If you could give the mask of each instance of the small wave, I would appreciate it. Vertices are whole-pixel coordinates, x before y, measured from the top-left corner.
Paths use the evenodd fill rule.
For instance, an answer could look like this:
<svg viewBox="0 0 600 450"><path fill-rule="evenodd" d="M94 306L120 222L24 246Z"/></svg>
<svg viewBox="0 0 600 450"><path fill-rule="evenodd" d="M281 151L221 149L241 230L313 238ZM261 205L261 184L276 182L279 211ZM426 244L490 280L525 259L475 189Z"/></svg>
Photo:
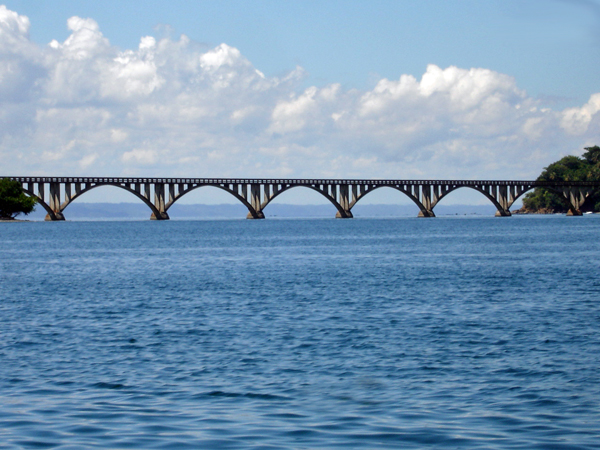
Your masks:
<svg viewBox="0 0 600 450"><path fill-rule="evenodd" d="M57 446L57 442L51 442L35 440L26 440L22 441L19 441L19 444L23 446L25 448L52 448Z"/></svg>
<svg viewBox="0 0 600 450"><path fill-rule="evenodd" d="M251 393L253 392L245 393L241 393L218 391L212 391L201 395L203 396L214 397L234 398L238 398L242 397L255 399L274 400L280 400L287 399L287 397L271 394Z"/></svg>
<svg viewBox="0 0 600 450"><path fill-rule="evenodd" d="M79 435L97 435L101 434L106 433L107 429L104 427L95 426L87 425L77 425L69 428L69 432Z"/></svg>
<svg viewBox="0 0 600 450"><path fill-rule="evenodd" d="M124 384L118 383L99 382L92 385L94 387L104 389L124 389L128 387Z"/></svg>

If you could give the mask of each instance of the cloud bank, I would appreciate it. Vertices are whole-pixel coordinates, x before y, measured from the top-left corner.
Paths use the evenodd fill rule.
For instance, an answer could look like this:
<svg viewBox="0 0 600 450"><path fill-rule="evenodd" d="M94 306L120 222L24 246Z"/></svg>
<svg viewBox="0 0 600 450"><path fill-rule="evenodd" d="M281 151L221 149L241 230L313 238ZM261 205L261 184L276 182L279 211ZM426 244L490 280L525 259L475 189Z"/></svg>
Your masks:
<svg viewBox="0 0 600 450"><path fill-rule="evenodd" d="M93 19L73 17L66 22L71 35L63 42L53 41L42 47L29 40L30 23L27 18L0 6L0 159L4 175L69 175L227 177L452 178L533 178L547 164L564 155L582 151L582 146L600 144L600 93L592 94L587 104L557 112L527 95L512 77L488 69L428 66L421 78L403 74L396 80L381 79L372 90L346 89L339 84L302 88L308 75L299 67L283 77L266 77L235 48L223 44L208 50L183 35L178 39L142 37L137 49L122 50L112 46Z"/></svg>

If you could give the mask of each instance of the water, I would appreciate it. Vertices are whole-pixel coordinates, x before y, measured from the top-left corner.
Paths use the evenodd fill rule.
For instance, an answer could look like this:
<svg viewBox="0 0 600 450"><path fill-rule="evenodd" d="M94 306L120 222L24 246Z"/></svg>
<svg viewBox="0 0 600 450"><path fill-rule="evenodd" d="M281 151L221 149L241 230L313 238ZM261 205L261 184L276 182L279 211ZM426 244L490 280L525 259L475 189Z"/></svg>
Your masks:
<svg viewBox="0 0 600 450"><path fill-rule="evenodd" d="M337 448L472 449L591 449L600 447L600 279L600 216L554 217L314 220L24 223L0 225L0 448L146 448L322 449Z"/></svg>

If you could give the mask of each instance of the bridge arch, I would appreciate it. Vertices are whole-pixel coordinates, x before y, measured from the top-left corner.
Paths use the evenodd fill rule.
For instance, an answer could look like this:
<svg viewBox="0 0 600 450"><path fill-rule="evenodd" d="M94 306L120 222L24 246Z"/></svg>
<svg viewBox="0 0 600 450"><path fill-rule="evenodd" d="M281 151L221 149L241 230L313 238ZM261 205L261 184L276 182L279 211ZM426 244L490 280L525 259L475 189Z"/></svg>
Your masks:
<svg viewBox="0 0 600 450"><path fill-rule="evenodd" d="M321 188L317 185L304 185L290 184L285 186L284 186L272 195L265 199L262 203L260 207L261 214L267 205L271 203L274 199L278 197L283 193L288 191L294 188L307 188L312 190L320 194L330 202L337 210L336 217L341 218L346 218L353 217L349 210L345 210L337 200L331 195L327 192L326 188Z"/></svg>
<svg viewBox="0 0 600 450"><path fill-rule="evenodd" d="M476 186L453 186L443 193L436 201L434 206L436 206L442 199L446 197L451 193L457 191L458 189L465 188L471 189L482 194L496 207L497 211L496 215L510 215L509 211L505 210L498 200L492 196L489 192L486 192L483 188Z"/></svg>
<svg viewBox="0 0 600 450"><path fill-rule="evenodd" d="M65 210L67 206L80 197L84 194L92 190L97 188L109 186L118 188L126 191L132 194L138 198L151 209L152 213L155 217L160 215L159 210L149 201L142 195L134 190L126 186L116 183L100 183L92 185L86 187L63 202L60 206L60 211L61 213Z"/></svg>
<svg viewBox="0 0 600 450"><path fill-rule="evenodd" d="M260 218L260 213L242 196L227 186L225 186L218 184L200 184L202 185L189 186L188 188L181 191L176 194L170 201L165 204L165 214L169 209L169 208L185 195L197 189L205 187L212 187L217 188L226 192L230 194L243 204L249 210L249 214L254 218Z"/></svg>
<svg viewBox="0 0 600 450"><path fill-rule="evenodd" d="M141 200L145 204L149 207L152 212L152 215L154 218L162 216L160 212L156 207L156 206L149 201L142 195L129 187L116 183L112 183L108 182L106 183L99 183L92 185L88 186L76 193L72 196L64 201L60 206L60 211L61 213L65 210L67 206L80 197L84 194L92 190L97 188L109 186L118 188L126 191L132 194Z"/></svg>
<svg viewBox="0 0 600 450"><path fill-rule="evenodd" d="M362 199L367 195L376 190L383 188L390 188L400 192L410 199L419 209L420 211L419 215L427 218L432 211L427 209L421 201L414 195L410 192L397 186L393 185L379 185L373 187L357 196L355 200L350 203L349 208L350 210Z"/></svg>

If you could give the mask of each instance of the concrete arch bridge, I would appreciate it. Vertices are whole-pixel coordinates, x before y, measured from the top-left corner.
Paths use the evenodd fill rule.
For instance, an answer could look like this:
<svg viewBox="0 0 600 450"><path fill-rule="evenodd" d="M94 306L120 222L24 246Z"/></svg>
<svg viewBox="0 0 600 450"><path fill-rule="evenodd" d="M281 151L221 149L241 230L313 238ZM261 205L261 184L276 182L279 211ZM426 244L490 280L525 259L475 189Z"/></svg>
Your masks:
<svg viewBox="0 0 600 450"><path fill-rule="evenodd" d="M497 209L496 216L511 216L510 208L516 200L528 191L536 187L545 187L562 195L569 202L569 215L581 215L581 207L589 195L595 190L600 189L600 182L535 181L445 180L373 180L329 179L255 179L173 178L122 178L100 177L6 177L19 181L27 194L36 198L47 213L46 220L65 220L64 211L70 203L92 189L103 186L115 186L133 194L148 206L151 211L151 219L169 220L168 210L178 200L193 190L206 186L217 187L231 194L247 207L249 219L261 219L265 217L263 211L272 200L289 189L300 187L312 189L326 198L337 208L337 218L352 218L352 208L367 195L377 189L386 187L398 190L410 198L419 207L419 217L435 217L434 208L446 195L460 188L470 188L482 193Z"/></svg>

